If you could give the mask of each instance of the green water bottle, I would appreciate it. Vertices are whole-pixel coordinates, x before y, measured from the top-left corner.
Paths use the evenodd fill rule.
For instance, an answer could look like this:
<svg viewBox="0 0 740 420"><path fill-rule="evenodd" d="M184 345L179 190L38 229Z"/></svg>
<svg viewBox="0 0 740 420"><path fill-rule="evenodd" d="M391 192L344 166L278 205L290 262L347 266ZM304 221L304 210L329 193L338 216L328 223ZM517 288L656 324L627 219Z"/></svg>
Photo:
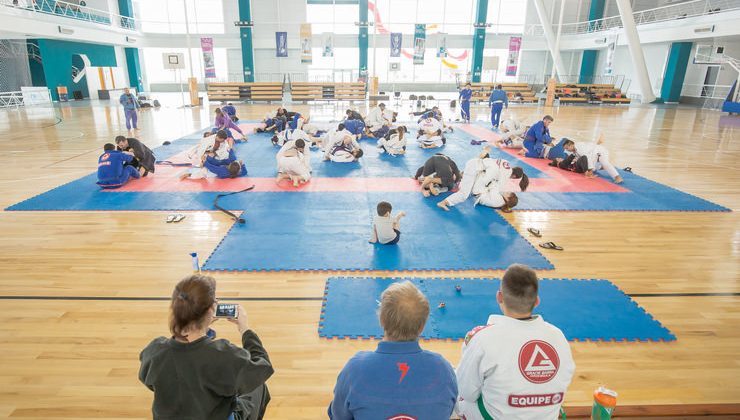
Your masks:
<svg viewBox="0 0 740 420"><path fill-rule="evenodd" d="M616 406L617 394L616 392L602 386L594 391L594 402L592 407L591 420L608 420L612 419L612 415Z"/></svg>

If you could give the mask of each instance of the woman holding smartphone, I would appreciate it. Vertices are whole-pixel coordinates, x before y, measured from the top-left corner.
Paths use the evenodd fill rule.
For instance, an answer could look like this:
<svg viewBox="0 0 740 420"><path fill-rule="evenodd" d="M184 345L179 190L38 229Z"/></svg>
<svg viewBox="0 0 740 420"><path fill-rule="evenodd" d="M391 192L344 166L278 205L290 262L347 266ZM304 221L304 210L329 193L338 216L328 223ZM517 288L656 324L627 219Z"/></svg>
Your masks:
<svg viewBox="0 0 740 420"><path fill-rule="evenodd" d="M242 347L236 346L224 339L212 339L208 333L210 324L215 321L218 304L215 294L216 283L213 277L196 274L181 280L174 289L170 309L169 325L172 338L160 337L152 341L141 353L139 380L155 393L152 407L153 419L179 419L184 418L253 420L262 419L270 397L265 382L275 372L258 336L248 326L247 315L241 305L237 305L236 317L227 319L237 326L242 338Z"/></svg>

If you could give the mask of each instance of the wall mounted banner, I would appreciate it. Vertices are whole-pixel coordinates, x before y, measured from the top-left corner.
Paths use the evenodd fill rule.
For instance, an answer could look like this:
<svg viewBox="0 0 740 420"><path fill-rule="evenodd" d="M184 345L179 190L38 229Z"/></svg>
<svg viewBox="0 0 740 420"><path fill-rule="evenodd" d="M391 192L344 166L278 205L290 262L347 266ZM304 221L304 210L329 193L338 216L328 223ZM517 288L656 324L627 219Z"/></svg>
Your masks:
<svg viewBox="0 0 740 420"><path fill-rule="evenodd" d="M402 45L402 33L390 33L390 57L400 57Z"/></svg>
<svg viewBox="0 0 740 420"><path fill-rule="evenodd" d="M607 49L607 53L605 66L604 71L604 75L611 75L613 71L613 62L617 41L617 36L615 36L610 42Z"/></svg>
<svg viewBox="0 0 740 420"><path fill-rule="evenodd" d="M311 23L305 23L301 25L300 29L301 51L301 63L312 64L312 40Z"/></svg>
<svg viewBox="0 0 740 420"><path fill-rule="evenodd" d="M287 44L287 32L276 32L276 57L288 57Z"/></svg>
<svg viewBox="0 0 740 420"><path fill-rule="evenodd" d="M443 57L443 58L448 56L448 53L446 45L446 34L439 33L437 36L437 42L438 46L436 56L439 57Z"/></svg>
<svg viewBox="0 0 740 420"><path fill-rule="evenodd" d="M424 57L426 37L426 24L416 24L415 26L414 43L414 47L413 62L416 66L417 64L422 65L424 64Z"/></svg>
<svg viewBox="0 0 740 420"><path fill-rule="evenodd" d="M323 46L322 55L324 57L334 57L333 42L333 37L332 33L322 33L322 42Z"/></svg>
<svg viewBox="0 0 740 420"><path fill-rule="evenodd" d="M514 36L515 37L510 37L509 48L506 71L506 76L516 76L518 68L518 61L521 47L521 43L522 37Z"/></svg>
<svg viewBox="0 0 740 420"><path fill-rule="evenodd" d="M213 38L200 38L203 57L203 67L205 75L205 78L215 78L216 76L213 49Z"/></svg>

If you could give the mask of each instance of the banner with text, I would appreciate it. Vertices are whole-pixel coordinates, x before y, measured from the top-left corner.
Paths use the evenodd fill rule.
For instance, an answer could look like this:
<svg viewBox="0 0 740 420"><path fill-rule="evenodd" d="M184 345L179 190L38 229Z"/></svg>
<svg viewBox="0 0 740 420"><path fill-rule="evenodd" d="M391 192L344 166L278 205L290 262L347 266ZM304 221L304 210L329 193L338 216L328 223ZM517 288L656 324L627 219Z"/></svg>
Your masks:
<svg viewBox="0 0 740 420"><path fill-rule="evenodd" d="M287 32L276 32L276 57L288 57L287 44Z"/></svg>
<svg viewBox="0 0 740 420"><path fill-rule="evenodd" d="M443 58L448 56L448 50L446 44L447 39L446 34L440 33L437 36L437 51L436 55L437 57L441 57Z"/></svg>
<svg viewBox="0 0 740 420"><path fill-rule="evenodd" d="M510 37L508 57L506 71L506 76L516 76L518 68L518 63L521 46L522 37L514 36Z"/></svg>
<svg viewBox="0 0 740 420"><path fill-rule="evenodd" d="M333 33L323 33L322 36L323 43L323 47L322 56L325 57L334 57L333 37Z"/></svg>
<svg viewBox="0 0 740 420"><path fill-rule="evenodd" d="M312 38L311 23L305 23L301 25L300 29L301 49L301 63L312 64Z"/></svg>
<svg viewBox="0 0 740 420"><path fill-rule="evenodd" d="M424 65L424 57L426 42L426 24L416 24L415 27L414 41L414 45L413 64Z"/></svg>
<svg viewBox="0 0 740 420"><path fill-rule="evenodd" d="M402 33L390 33L390 57L400 57L401 53L402 43Z"/></svg>
<svg viewBox="0 0 740 420"><path fill-rule="evenodd" d="M213 39L209 37L209 38L200 38L203 58L205 78L215 78L216 76L213 49Z"/></svg>

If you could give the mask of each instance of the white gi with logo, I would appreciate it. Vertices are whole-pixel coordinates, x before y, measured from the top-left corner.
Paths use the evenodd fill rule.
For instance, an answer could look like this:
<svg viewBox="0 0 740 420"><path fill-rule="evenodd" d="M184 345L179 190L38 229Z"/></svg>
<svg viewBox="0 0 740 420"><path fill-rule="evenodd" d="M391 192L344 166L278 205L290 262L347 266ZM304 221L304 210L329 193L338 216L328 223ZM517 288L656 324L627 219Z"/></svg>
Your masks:
<svg viewBox="0 0 740 420"><path fill-rule="evenodd" d="M556 327L548 323L540 316L524 321L500 315L490 315L486 326L477 327L467 334L463 346L462 357L456 372L459 390L457 412L464 420L480 420L484 418L478 407L477 400L482 396L486 411L496 420L555 420L558 416L563 399L574 373L575 367L569 344L561 331Z"/></svg>

